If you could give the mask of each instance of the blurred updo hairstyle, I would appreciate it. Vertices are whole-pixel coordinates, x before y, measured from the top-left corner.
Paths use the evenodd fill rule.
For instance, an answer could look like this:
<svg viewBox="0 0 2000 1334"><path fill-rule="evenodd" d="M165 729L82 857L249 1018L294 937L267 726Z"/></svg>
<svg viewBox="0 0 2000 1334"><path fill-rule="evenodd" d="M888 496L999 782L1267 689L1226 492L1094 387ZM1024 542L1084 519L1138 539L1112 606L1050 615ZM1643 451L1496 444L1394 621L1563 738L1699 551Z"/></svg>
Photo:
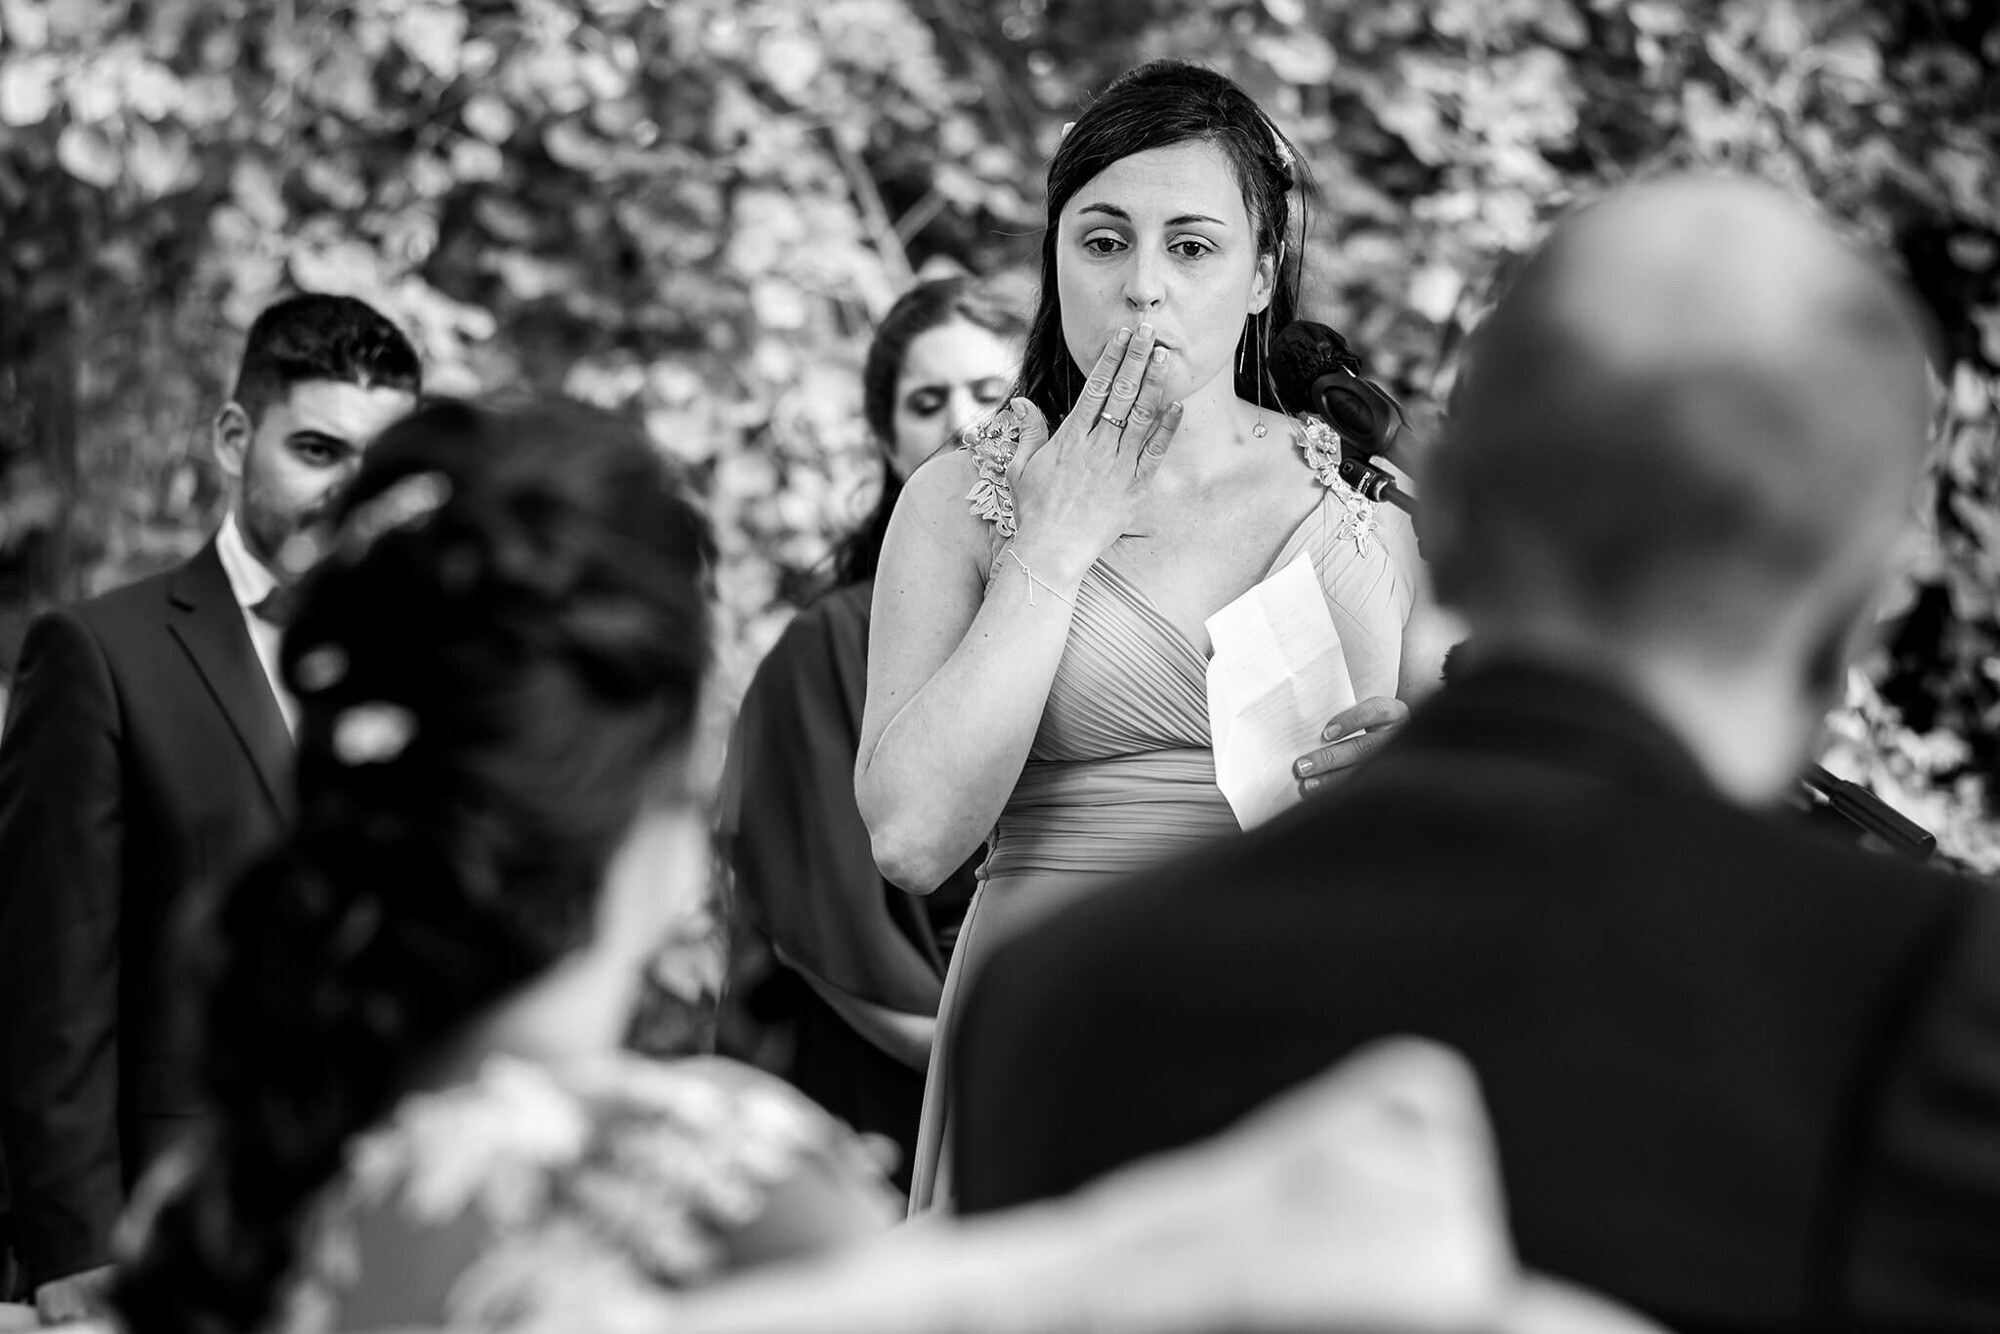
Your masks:
<svg viewBox="0 0 2000 1334"><path fill-rule="evenodd" d="M875 329L863 367L863 415L882 455L883 481L878 501L866 519L840 543L834 558L836 585L859 583L874 576L887 527L904 482L889 464L895 452L896 394L908 350L918 337L961 319L1008 339L1018 338L1025 324L1018 313L973 277L959 275L920 282L898 299Z"/></svg>
<svg viewBox="0 0 2000 1334"><path fill-rule="evenodd" d="M195 930L200 1074L210 1120L189 1177L160 1210L143 1254L121 1272L113 1296L133 1331L245 1331L269 1325L295 1260L305 1211L340 1170L348 1141L387 1113L418 1071L482 1013L536 979L591 938L607 868L643 809L686 799L687 756L711 645L704 582L710 535L641 434L614 419L569 405L502 409L440 400L395 423L371 448L340 505L333 548L309 578L282 652L284 681L299 700L296 825L288 840L229 888Z"/></svg>
<svg viewBox="0 0 2000 1334"><path fill-rule="evenodd" d="M1266 309L1247 317L1238 344L1234 392L1245 401L1286 410L1270 374L1267 354L1274 335L1296 318L1300 293L1302 239L1306 230L1305 187L1298 190L1298 217L1292 215L1293 188L1309 184L1300 156L1275 124L1239 85L1213 69L1183 61L1164 58L1133 69L1116 79L1065 132L1048 167L1039 299L1027 338L1020 394L1032 400L1052 425L1068 415L1082 389L1085 371L1076 367L1064 342L1057 273L1058 221L1062 208L1083 186L1112 164L1137 153L1191 142L1213 144L1230 162L1254 230L1258 254L1276 258L1276 283Z"/></svg>

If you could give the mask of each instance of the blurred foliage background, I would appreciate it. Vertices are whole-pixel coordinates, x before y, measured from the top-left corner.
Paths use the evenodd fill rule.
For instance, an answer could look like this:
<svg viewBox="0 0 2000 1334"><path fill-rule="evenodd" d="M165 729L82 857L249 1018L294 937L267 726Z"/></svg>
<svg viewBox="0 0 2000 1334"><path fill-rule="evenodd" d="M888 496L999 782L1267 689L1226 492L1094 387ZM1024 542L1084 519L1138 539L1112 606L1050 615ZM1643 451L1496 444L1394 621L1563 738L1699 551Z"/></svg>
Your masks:
<svg viewBox="0 0 2000 1334"><path fill-rule="evenodd" d="M734 689L821 572L831 539L865 511L875 471L859 418L858 364L871 322L920 269L950 266L1004 276L1028 299L1045 155L1090 92L1135 61L1172 53L1212 62L1244 83L1292 134L1318 178L1307 313L1342 328L1424 420L1449 393L1455 352L1517 257L1561 208L1626 178L1688 164L1730 167L1792 186L1904 268L1943 330L1935 469L1907 570L1831 735L1827 761L1935 830L1959 858L2000 870L1992 780L2000 755L2000 7L1984 0L513 0L0 0L0 670L35 607L149 573L194 551L220 516L206 433L253 313L290 289L352 292L381 306L416 338L439 391L526 384L632 412L699 479L723 537L724 689Z"/></svg>

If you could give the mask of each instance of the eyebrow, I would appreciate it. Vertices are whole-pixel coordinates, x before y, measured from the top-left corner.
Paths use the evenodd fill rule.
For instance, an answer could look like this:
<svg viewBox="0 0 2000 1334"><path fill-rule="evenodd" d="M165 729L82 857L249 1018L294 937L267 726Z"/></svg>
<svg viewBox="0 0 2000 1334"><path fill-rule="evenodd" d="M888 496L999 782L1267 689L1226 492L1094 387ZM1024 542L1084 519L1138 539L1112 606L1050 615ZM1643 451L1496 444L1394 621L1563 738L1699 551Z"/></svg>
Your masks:
<svg viewBox="0 0 2000 1334"><path fill-rule="evenodd" d="M948 377L927 379L911 385L904 391L905 397L924 392L943 390L948 390L955 381ZM976 385L996 381L1004 381L1012 378L1010 372L999 372L994 374L975 377L962 383Z"/></svg>
<svg viewBox="0 0 2000 1334"><path fill-rule="evenodd" d="M1130 214L1115 205L1104 202L1096 202L1083 206L1078 210L1079 214L1101 213L1128 222L1132 221ZM1204 215L1188 213L1175 216L1166 220L1166 226L1174 226L1192 223L1206 223L1227 228L1228 223L1220 219Z"/></svg>
<svg viewBox="0 0 2000 1334"><path fill-rule="evenodd" d="M344 448L351 448L351 442L346 438L328 431L316 428L304 428L288 433L287 441L323 444Z"/></svg>

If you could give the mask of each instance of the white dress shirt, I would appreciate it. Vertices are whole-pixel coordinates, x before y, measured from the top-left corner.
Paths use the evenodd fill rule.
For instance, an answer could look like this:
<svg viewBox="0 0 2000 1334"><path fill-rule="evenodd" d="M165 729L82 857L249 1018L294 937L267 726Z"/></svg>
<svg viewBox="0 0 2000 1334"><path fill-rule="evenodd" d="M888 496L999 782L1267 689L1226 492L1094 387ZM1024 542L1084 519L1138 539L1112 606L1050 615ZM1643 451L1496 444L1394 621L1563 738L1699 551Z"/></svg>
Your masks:
<svg viewBox="0 0 2000 1334"><path fill-rule="evenodd" d="M253 609L278 586L275 576L248 552L232 508L225 518L217 536L217 550L258 659L279 706L288 730L295 736L297 704L282 684L280 670L281 629L258 616Z"/></svg>

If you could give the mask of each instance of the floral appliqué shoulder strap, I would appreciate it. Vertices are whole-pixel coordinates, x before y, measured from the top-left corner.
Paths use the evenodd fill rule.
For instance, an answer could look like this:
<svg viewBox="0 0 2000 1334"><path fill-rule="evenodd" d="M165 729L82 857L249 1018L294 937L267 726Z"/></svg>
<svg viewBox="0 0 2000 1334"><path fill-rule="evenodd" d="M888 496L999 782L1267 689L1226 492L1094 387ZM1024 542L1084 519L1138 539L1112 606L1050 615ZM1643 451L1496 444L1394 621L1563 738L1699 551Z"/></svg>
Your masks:
<svg viewBox="0 0 2000 1334"><path fill-rule="evenodd" d="M1002 538L1013 538L1018 527L1007 469L1019 445L1023 428L1020 414L1009 404L963 430L960 436L960 447L971 454L978 477L966 496L974 516L993 524Z"/></svg>
<svg viewBox="0 0 2000 1334"><path fill-rule="evenodd" d="M1296 441L1305 461L1323 487L1329 491L1343 511L1335 536L1336 540L1352 541L1358 554L1366 554L1378 525L1377 503L1366 498L1339 476L1341 436L1331 425L1316 416L1308 415L1295 419Z"/></svg>

